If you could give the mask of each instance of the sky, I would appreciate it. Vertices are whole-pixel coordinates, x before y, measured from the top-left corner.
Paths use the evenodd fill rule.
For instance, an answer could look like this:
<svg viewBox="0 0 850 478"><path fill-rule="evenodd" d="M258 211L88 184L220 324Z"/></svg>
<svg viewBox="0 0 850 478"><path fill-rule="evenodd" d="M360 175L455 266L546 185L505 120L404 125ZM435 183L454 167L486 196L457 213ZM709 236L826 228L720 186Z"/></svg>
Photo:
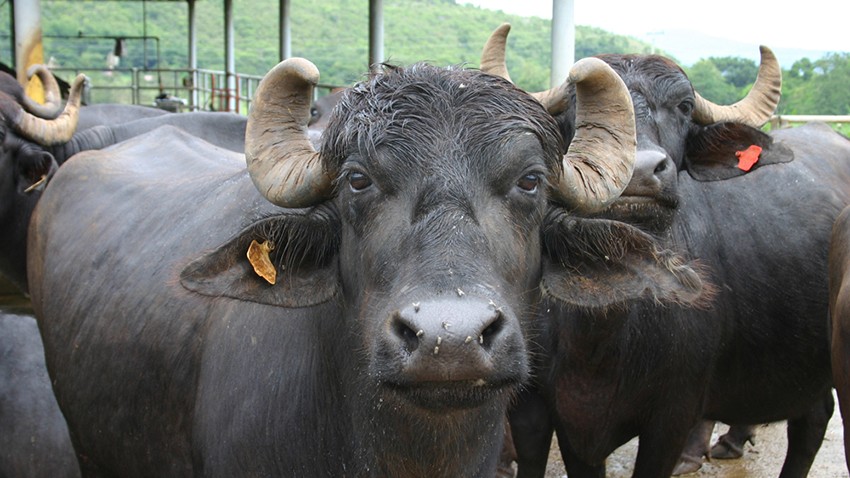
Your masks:
<svg viewBox="0 0 850 478"><path fill-rule="evenodd" d="M850 2L843 0L807 0L800 2L733 0L714 0L695 2L676 0L573 0L575 24L598 27L613 33L632 36L647 41L669 29L691 30L745 43L762 44L775 48L792 48L836 52L850 52ZM513 14L551 18L552 0L458 0L457 3L465 3Z"/></svg>

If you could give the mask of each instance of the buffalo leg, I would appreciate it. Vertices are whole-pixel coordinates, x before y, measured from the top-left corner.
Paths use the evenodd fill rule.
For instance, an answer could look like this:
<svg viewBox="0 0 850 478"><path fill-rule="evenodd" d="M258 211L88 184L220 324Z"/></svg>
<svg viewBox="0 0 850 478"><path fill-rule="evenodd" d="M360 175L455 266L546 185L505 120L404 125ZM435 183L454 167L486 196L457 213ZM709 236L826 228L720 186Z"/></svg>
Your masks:
<svg viewBox="0 0 850 478"><path fill-rule="evenodd" d="M832 362L834 382L843 423L843 435L845 455L845 459L848 471L850 471L850 349L845 352L843 343L847 343L850 348L850 342L845 342L843 339L838 346L836 340L836 335L834 333L832 351L833 355Z"/></svg>
<svg viewBox="0 0 850 478"><path fill-rule="evenodd" d="M578 458L572 451L569 445L569 439L560 432L558 435L562 458L569 478L605 478L605 465L591 465Z"/></svg>
<svg viewBox="0 0 850 478"><path fill-rule="evenodd" d="M711 458L725 459L734 459L742 457L744 452L744 447L747 441L754 445L754 427L750 425L734 425L729 428L728 432L720 437L715 445L711 448L710 455Z"/></svg>
<svg viewBox="0 0 850 478"><path fill-rule="evenodd" d="M640 433L639 438L638 451L633 474L633 478L659 478L671 476L692 432L700 428L700 419L696 419L692 416L680 415L667 415L662 419L646 426ZM688 423L694 423L693 427L681 426Z"/></svg>
<svg viewBox="0 0 850 478"><path fill-rule="evenodd" d="M843 426L843 436L845 455L845 460L849 473L850 471L850 397L846 392L838 397L842 416Z"/></svg>
<svg viewBox="0 0 850 478"><path fill-rule="evenodd" d="M847 274L842 270L847 260L841 260L837 255L849 250L847 246L843 246L842 237L835 235L845 233L848 217L845 212L835 223L833 235L833 240L830 250L830 308L832 324L831 347L831 359L833 382L838 399L841 416L843 420L843 435L846 465L850 473L850 289L850 280L842 277Z"/></svg>
<svg viewBox="0 0 850 478"><path fill-rule="evenodd" d="M798 418L788 420L787 434L788 438L788 451L779 478L802 478L807 476L814 460L815 456L821 445L830 419L834 409L834 402L831 390L827 390L821 399L814 404L808 413Z"/></svg>
<svg viewBox="0 0 850 478"><path fill-rule="evenodd" d="M703 457L709 455L709 445L715 422L707 420L701 420L691 431L688 437L685 448L673 472L673 476L696 472L702 467Z"/></svg>
<svg viewBox="0 0 850 478"><path fill-rule="evenodd" d="M520 394L516 404L509 413L510 426L517 463L517 478L542 478L545 474L554 426L545 400L540 394L533 390L524 390Z"/></svg>
<svg viewBox="0 0 850 478"><path fill-rule="evenodd" d="M606 469L604 462L600 465L592 465L579 458L575 453L570 445L569 436L564 430L560 423L556 423L556 432L561 455L569 478L604 478Z"/></svg>

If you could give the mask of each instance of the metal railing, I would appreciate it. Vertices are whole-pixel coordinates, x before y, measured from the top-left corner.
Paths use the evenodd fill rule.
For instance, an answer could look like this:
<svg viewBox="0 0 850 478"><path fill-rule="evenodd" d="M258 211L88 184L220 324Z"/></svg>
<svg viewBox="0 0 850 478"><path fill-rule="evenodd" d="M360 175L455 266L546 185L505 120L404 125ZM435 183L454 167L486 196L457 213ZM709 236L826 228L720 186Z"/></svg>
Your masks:
<svg viewBox="0 0 850 478"><path fill-rule="evenodd" d="M69 82L81 72L90 78L83 98L87 104L104 103L120 103L153 106L174 111L230 111L242 114L247 114L255 92L262 76L235 73L233 82L234 87L228 88L227 75L224 71L201 69L146 69L132 68L128 69L54 68L53 73ZM317 98L329 93L336 85L320 84L313 92Z"/></svg>
<svg viewBox="0 0 850 478"><path fill-rule="evenodd" d="M775 115L768 121L771 129L785 128L790 126L795 123L804 123L818 121L829 123L850 123L850 116L846 115Z"/></svg>
<svg viewBox="0 0 850 478"><path fill-rule="evenodd" d="M231 111L246 115L262 75L234 74L234 88L227 88L227 76L224 71L201 69L110 69L54 68L53 73L69 81L81 72L90 77L90 85L84 99L88 104L99 103L120 103L153 106L174 111ZM797 123L820 121L828 123L850 123L850 115L774 115L768 122L771 129L785 128ZM319 84L314 91L315 99L329 93L337 85Z"/></svg>

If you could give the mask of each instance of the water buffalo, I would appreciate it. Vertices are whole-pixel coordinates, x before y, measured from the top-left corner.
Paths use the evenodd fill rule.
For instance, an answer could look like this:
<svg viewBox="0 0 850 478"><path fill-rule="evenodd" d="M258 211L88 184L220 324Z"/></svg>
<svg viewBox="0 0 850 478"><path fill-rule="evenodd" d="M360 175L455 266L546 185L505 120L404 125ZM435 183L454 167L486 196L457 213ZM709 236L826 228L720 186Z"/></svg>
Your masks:
<svg viewBox="0 0 850 478"><path fill-rule="evenodd" d="M38 74L46 88L46 104L39 105L28 98L17 80L6 74L0 72L0 115L2 119L0 126L0 141L2 145L0 156L0 236L0 274L21 290L26 290L25 251L26 230L35 200L31 191L56 171L56 160L46 149L67 142L74 133L80 104L81 86L85 78L81 75L75 80L70 98L63 109L55 81L45 68L37 67L30 72Z"/></svg>
<svg viewBox="0 0 850 478"><path fill-rule="evenodd" d="M834 384L838 396L839 406L843 420L845 458L850 472L850 291L850 247L850 207L846 207L839 215L833 227L828 257L829 261L829 304L831 323L831 361Z"/></svg>
<svg viewBox="0 0 850 478"><path fill-rule="evenodd" d="M118 118L103 111L96 115L85 115L80 111L95 107L80 108L81 87L86 77L79 75L72 86L69 100L63 107L61 101L53 100L59 96L52 75L44 67L37 67L32 70L47 85L46 104L41 105L26 97L20 84L8 75L0 73L0 110L4 119L2 141L4 151L0 155L0 269L0 275L26 295L26 231L32 211L40 196L40 190L63 162L80 151L103 148L167 124L179 127L220 147L239 152L244 151L244 134L247 118L236 114L199 112L194 113L159 115L121 123ZM75 131L80 115L102 123L97 125L90 124L84 131Z"/></svg>
<svg viewBox="0 0 850 478"><path fill-rule="evenodd" d="M106 147L166 125L176 126L190 134L222 148L243 153L247 117L233 113L219 112L196 112L175 114L152 108L133 105L95 105L78 107L84 77L79 76L72 88L63 134L48 141L18 129L7 117L6 128L11 130L4 139L7 151L0 156L0 198L4 199L0 211L0 256L0 280L5 279L23 294L27 294L25 257L26 229L34 207L40 196L40 189L33 190L33 186L50 177L61 164L78 152ZM57 87L56 81L46 68L34 66L32 74L37 74L47 86L47 103L41 105L29 99L15 79L0 73L0 91L8 93L0 98L7 111L23 108L40 118L47 120L55 119L63 111ZM339 100L340 90L316 100L311 110L311 118L308 128L309 137L317 144L326 125L330 111ZM45 121L43 128L56 128L57 121Z"/></svg>
<svg viewBox="0 0 850 478"><path fill-rule="evenodd" d="M31 222L28 262L33 306L44 338L48 368L85 476L493 476L501 446L507 405L529 373L528 339L541 293L539 285L545 263L567 260L591 264L573 284L563 282L557 291L594 301L612 293L594 289L599 255L644 266L640 275L618 277L618 284L683 296L701 285L696 271L654 245L653 238L626 224L584 224L570 211L589 212L605 207L623 190L631 174L635 141L632 105L622 82L601 60L577 62L570 75L578 90L578 132L567 152L555 121L534 99L502 79L473 70L417 64L407 68L387 66L341 95L317 152L305 133L318 72L307 60L294 58L280 63L261 81L247 126L245 156L219 149L168 126L102 150L81 152L59 170L43 195Z"/></svg>
<svg viewBox="0 0 850 478"><path fill-rule="evenodd" d="M71 442L66 424L53 394L45 363L43 348L35 318L26 312L0 312L0 390L0 476L11 477L52 478L71 478L80 476L80 472Z"/></svg>
<svg viewBox="0 0 850 478"><path fill-rule="evenodd" d="M53 143L47 143L39 136L23 131L7 118L3 172L5 185L0 196L5 198L0 217L0 281L7 277L14 282L5 293L26 293L25 245L27 225L41 191L24 191L43 175L52 174L56 167L80 150L101 148L166 124L177 125L191 134L213 141L220 147L240 152L244 151L244 134L247 117L226 113L184 113L158 119L145 119L166 114L163 110L129 105L95 105L76 108L80 85L78 81L68 106L68 117L73 119L78 114L77 133L70 137L74 130L71 126ZM60 412L48 379L41 340L33 317L23 314L0 314L0 346L4 359L0 364L0 402L5 404L0 411L2 452L0 456L0 476L79 476L79 470L64 419ZM0 75L0 89L8 111L18 105L28 113L43 119L47 129L58 126L48 120L55 119L64 111L53 76L44 67L35 67L30 75L38 75L46 87L46 103L41 105L29 99L15 79L7 75ZM323 113L333 106L336 95L318 105ZM321 132L320 126L311 125L311 131Z"/></svg>
<svg viewBox="0 0 850 478"><path fill-rule="evenodd" d="M747 98L729 107L716 106L699 96L682 70L669 59L654 55L600 55L628 85L634 107L638 145L634 176L623 193L598 219L634 223L661 239L671 249L700 262L715 288L712 301L702 307L661 304L652 298L617 306L579 307L570 296L550 293L540 319L548 324L539 339L542 349L537 384L519 404L511 419L521 476L542 476L553 428L557 434L570 478L604 475L604 459L621 444L638 435L640 442L633 477L662 477L671 475L691 430L703 418L741 426L788 419L789 447L781 477L805 477L820 445L833 408L827 322L827 249L832 222L850 199L850 141L821 123L766 134L756 129L768 119L779 99L780 69L771 52L763 46L759 78ZM559 99L570 94L545 92L536 96L556 115L566 140L574 134L574 105ZM482 55L484 69L504 76L504 27L497 31L499 52Z"/></svg>

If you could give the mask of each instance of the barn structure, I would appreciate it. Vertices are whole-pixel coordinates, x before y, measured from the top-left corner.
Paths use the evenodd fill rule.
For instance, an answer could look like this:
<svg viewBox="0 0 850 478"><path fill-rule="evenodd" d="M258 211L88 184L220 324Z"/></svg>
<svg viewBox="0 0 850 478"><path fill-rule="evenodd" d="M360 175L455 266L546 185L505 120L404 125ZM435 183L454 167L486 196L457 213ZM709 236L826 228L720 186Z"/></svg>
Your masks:
<svg viewBox="0 0 850 478"><path fill-rule="evenodd" d="M240 111L240 98L250 101L252 89L240 83L235 64L235 47L233 18L234 0L223 0L223 11L224 27L222 48L224 52L225 68L220 78L209 80L201 77L197 62L196 3L200 0L107 0L117 2L124 1L141 2L144 10L147 3L166 2L183 2L186 6L188 49L186 71L190 73L187 83L187 106L191 109L196 109L206 101L201 97L206 93L219 99L218 109L228 111ZM21 82L26 83L26 72L30 65L45 62L42 41L41 16L41 0L10 0L8 4L13 57L10 62ZM574 63L575 40L575 25L573 20L574 0L552 0L553 15L551 73L550 81L553 86L565 81L569 67ZM363 60L366 66L384 61L384 0L368 0L369 13L368 32L369 44L368 57ZM279 60L290 58L292 38L290 24L292 0L278 0ZM42 96L39 83L35 80L28 88L29 95L37 99ZM119 55L125 36L115 36L115 52Z"/></svg>

